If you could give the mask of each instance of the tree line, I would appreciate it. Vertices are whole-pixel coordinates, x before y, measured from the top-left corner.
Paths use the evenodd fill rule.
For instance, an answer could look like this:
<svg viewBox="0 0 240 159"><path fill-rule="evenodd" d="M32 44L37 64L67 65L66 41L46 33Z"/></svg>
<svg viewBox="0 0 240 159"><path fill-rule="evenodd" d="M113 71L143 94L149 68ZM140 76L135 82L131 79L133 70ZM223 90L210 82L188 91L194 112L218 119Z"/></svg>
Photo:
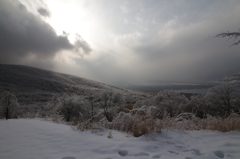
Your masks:
<svg viewBox="0 0 240 159"><path fill-rule="evenodd" d="M99 93L88 96L82 96L74 94L69 94L53 95L52 100L42 105L20 106L15 95L7 91L1 94L0 103L0 118L7 119L21 117L28 113L33 113L37 114L41 117L51 117L56 116L60 117L67 122L81 120L81 121L90 120L97 120L101 114L104 117L110 122L114 119L119 112L124 111L126 112L130 109L137 109L143 106L153 106L157 108L155 113L156 117L160 119L166 116L173 118L182 113L191 113L200 118L206 118L208 115L220 117L227 117L233 113L240 113L240 91L238 83L227 82L209 89L207 93L205 94L194 95L189 99L177 92L172 90L168 90L162 91L155 95L144 99L140 99L134 103L129 103L126 97L116 92L110 91L103 91ZM128 104L132 104L131 108L127 107Z"/></svg>

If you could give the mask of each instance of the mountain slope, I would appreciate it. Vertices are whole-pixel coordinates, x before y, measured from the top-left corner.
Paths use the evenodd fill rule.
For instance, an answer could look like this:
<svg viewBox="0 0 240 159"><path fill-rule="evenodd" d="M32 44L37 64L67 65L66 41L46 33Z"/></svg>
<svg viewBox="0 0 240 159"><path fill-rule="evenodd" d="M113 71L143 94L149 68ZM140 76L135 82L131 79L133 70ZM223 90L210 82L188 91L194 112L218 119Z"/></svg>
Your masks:
<svg viewBox="0 0 240 159"><path fill-rule="evenodd" d="M65 93L69 94L73 93L81 95L89 95L102 90L111 90L116 91L122 94L135 96L138 97L145 95L143 93L122 89L104 84L102 83L75 76L55 72L41 69L27 66L17 65L12 65L0 64L0 93L5 91L9 91L15 94L19 100L20 103L26 104L30 104L38 102L44 102L48 101L52 98L53 94L60 93Z"/></svg>

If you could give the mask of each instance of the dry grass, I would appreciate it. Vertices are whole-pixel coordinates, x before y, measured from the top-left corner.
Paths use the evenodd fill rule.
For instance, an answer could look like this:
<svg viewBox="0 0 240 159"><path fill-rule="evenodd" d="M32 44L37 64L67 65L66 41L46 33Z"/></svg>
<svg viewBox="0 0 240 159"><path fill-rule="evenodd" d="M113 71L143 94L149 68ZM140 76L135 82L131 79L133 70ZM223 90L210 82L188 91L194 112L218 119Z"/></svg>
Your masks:
<svg viewBox="0 0 240 159"><path fill-rule="evenodd" d="M132 104L128 104L118 109L118 113L123 112L128 113L132 110L134 105Z"/></svg>
<svg viewBox="0 0 240 159"><path fill-rule="evenodd" d="M124 106L126 108L130 110L132 110L134 105L135 104L128 104Z"/></svg>
<svg viewBox="0 0 240 159"><path fill-rule="evenodd" d="M38 114L34 113L27 112L29 113L26 113L24 114L17 118L40 118L42 117Z"/></svg>
<svg viewBox="0 0 240 159"><path fill-rule="evenodd" d="M240 130L240 117L231 117L231 116L227 118L218 118L210 116L209 115L206 119L194 118L190 120L176 121L176 119L172 118L165 118L159 122L161 122L161 127L164 129L172 129L191 130L209 130L225 132L231 131Z"/></svg>
<svg viewBox="0 0 240 159"><path fill-rule="evenodd" d="M230 117L226 118L222 119L224 118L219 118L209 117L209 118L202 120L200 124L199 124L201 129L214 130L224 132L239 130L240 130L240 117Z"/></svg>
<svg viewBox="0 0 240 159"><path fill-rule="evenodd" d="M149 119L141 120L137 119L132 125L132 135L136 137L154 132L161 132L162 129L171 129L192 130L209 130L225 132L234 131L240 131L240 117L238 116L230 116L227 118L218 118L210 116L209 115L206 119L202 119L195 117L190 120L177 121L175 118L169 118L165 117L163 120L147 118Z"/></svg>
<svg viewBox="0 0 240 159"><path fill-rule="evenodd" d="M152 133L160 133L162 129L162 125L160 121L161 120L155 119L150 118L144 121L140 122L138 120L134 121L132 129L132 133L134 137L138 137L144 135Z"/></svg>
<svg viewBox="0 0 240 159"><path fill-rule="evenodd" d="M83 121L85 122L80 122L76 125L76 129L82 131L86 130L87 129L92 129L93 127L93 123L88 121Z"/></svg>

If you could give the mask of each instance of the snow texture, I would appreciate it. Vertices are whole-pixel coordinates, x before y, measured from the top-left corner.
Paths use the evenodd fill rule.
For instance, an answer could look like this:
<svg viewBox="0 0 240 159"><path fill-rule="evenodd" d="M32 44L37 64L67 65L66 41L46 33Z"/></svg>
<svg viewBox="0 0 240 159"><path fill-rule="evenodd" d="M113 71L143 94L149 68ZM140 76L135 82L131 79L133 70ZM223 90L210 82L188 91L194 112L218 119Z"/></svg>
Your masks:
<svg viewBox="0 0 240 159"><path fill-rule="evenodd" d="M240 159L240 132L234 131L225 133L214 131L192 131L170 130L163 130L161 134L153 134L146 136L142 136L137 138L133 137L128 134L117 131L111 130L112 138L108 139L109 130L101 130L92 132L91 130L81 132L79 131L74 131L71 126L53 123L39 119L14 119L10 120L0 120L0 158L3 159L59 159L124 159L170 159L174 158L183 159Z"/></svg>

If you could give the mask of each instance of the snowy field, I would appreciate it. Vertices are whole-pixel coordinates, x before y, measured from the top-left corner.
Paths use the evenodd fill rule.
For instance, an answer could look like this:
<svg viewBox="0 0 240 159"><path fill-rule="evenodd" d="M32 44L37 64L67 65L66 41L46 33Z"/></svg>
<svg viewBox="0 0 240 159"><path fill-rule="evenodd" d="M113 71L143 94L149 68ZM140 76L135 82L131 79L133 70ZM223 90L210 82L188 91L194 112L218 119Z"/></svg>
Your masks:
<svg viewBox="0 0 240 159"><path fill-rule="evenodd" d="M121 159L125 158L128 159L159 159L196 159L200 158L209 159L217 159L221 158L228 159L229 158L240 159L240 132L232 132L224 133L212 131L192 131L170 130L165 130L160 134L144 136L137 138L133 137L128 134L117 131L112 131L113 138L108 138L109 130L95 132L87 131L82 132L73 130L71 126L53 123L39 119L18 119L14 120L0 120L0 159Z"/></svg>

